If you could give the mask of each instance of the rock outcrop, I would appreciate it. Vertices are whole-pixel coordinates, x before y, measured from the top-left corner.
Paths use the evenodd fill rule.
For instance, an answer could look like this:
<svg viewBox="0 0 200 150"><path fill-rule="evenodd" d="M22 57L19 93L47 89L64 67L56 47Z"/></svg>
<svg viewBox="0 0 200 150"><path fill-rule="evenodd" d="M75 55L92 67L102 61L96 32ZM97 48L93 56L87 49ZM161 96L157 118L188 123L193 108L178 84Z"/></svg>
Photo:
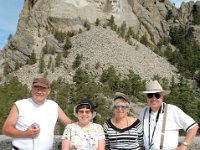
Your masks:
<svg viewBox="0 0 200 150"><path fill-rule="evenodd" d="M168 37L169 33L170 27L188 23L192 37L198 41L200 41L199 33L200 31L199 26L191 26L189 23L193 20L191 13L195 5L199 5L198 1L195 3L191 2L183 4L179 10L168 0L118 0L113 2L112 0L45 0L25 0L23 9L20 16L16 34L1 52L1 64L0 74L3 74L3 66L7 61L13 69L16 63L18 63L23 66L34 50L38 60L41 55L43 46L48 43L52 44L58 53L62 52L62 48L52 35L50 31L54 30L66 32L71 31L77 32L81 29L84 30L84 22L88 21L91 25L94 24L97 18L100 20L101 24L105 24L108 19L113 15L116 23L119 26L125 22L127 27L132 27L135 34L139 37L146 36L149 42L154 46L164 37ZM133 70L137 73L144 79L151 78L156 73L163 77L167 77L169 80L172 76L176 76L176 68L170 65L165 59L160 57L153 53L152 49L143 45L135 40L133 40L133 46L128 45L124 40L118 38L115 33L112 32L108 29L100 29L93 26L92 30L82 34L78 34L72 39L73 43L73 47L69 56L69 59L63 61L65 68L74 60L77 53L82 53L86 61L82 64L90 64L93 66L98 60L103 67L113 65L118 69L120 73L128 72L129 68ZM165 19L169 12L171 12L170 18ZM20 70L15 73L20 76ZM67 67L69 72L71 70ZM72 73L68 72L68 74L74 74Z"/></svg>

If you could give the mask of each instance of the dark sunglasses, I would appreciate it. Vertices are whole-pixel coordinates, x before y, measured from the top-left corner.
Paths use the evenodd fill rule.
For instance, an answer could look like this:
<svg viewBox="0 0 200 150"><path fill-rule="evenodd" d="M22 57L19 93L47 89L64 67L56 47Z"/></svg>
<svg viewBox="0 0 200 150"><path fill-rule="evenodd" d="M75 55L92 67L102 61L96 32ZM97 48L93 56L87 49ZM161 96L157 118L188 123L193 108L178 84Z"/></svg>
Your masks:
<svg viewBox="0 0 200 150"><path fill-rule="evenodd" d="M147 96L149 99L153 98L153 96L158 99L162 96L161 95L160 93L148 93Z"/></svg>
<svg viewBox="0 0 200 150"><path fill-rule="evenodd" d="M121 110L119 109L124 110L128 108L128 106L118 106L114 105L113 109L117 110Z"/></svg>

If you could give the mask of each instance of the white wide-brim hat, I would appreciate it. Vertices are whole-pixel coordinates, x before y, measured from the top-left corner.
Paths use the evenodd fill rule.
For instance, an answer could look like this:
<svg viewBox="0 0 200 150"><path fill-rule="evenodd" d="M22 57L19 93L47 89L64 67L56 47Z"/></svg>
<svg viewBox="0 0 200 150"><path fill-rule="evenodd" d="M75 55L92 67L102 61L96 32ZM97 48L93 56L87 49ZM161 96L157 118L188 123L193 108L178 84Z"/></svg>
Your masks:
<svg viewBox="0 0 200 150"><path fill-rule="evenodd" d="M143 94L154 93L163 93L161 94L166 95L170 93L170 90L164 90L157 80L152 81L152 79L146 86L146 90L142 92Z"/></svg>

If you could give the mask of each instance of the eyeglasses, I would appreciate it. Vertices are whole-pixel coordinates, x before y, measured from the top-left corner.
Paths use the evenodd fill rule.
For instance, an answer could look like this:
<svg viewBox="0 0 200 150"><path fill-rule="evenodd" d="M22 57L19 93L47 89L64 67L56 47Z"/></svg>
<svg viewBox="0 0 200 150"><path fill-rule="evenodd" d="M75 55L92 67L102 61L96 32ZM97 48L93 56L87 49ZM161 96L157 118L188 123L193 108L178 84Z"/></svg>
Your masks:
<svg viewBox="0 0 200 150"><path fill-rule="evenodd" d="M90 114L92 112L89 110L84 110L86 111L82 110L79 110L78 113L82 114L86 113L84 114Z"/></svg>
<svg viewBox="0 0 200 150"><path fill-rule="evenodd" d="M119 109L124 110L128 108L128 106L118 106L114 105L113 108L113 109L117 110L121 110Z"/></svg>
<svg viewBox="0 0 200 150"><path fill-rule="evenodd" d="M34 86L33 85L32 90L37 91L46 92L47 90L47 88L42 87L38 86Z"/></svg>
<svg viewBox="0 0 200 150"><path fill-rule="evenodd" d="M161 94L159 93L148 93L147 96L149 99L153 98L154 95L155 97L155 98L159 99L161 96Z"/></svg>

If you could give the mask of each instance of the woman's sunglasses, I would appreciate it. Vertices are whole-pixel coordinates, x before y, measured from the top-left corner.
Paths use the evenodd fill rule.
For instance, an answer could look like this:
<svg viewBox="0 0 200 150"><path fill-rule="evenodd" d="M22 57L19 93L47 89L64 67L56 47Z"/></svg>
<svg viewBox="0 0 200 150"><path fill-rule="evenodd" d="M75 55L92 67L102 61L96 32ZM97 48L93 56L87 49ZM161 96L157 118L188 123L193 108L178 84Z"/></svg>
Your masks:
<svg viewBox="0 0 200 150"><path fill-rule="evenodd" d="M119 109L124 110L128 108L128 106L118 106L114 105L113 109L117 110L121 110Z"/></svg>
<svg viewBox="0 0 200 150"><path fill-rule="evenodd" d="M153 96L158 99L162 96L161 95L160 93L148 93L147 96L149 99L153 98Z"/></svg>

